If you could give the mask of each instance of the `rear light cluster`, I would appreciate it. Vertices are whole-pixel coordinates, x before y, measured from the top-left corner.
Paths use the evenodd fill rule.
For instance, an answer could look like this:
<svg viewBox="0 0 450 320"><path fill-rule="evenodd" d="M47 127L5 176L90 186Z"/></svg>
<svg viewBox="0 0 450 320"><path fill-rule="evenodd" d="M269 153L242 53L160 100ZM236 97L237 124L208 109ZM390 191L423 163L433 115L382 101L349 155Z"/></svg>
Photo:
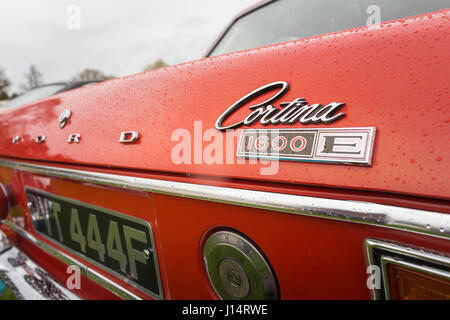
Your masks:
<svg viewBox="0 0 450 320"><path fill-rule="evenodd" d="M381 272L379 285L373 288L374 298L379 299L406 300L446 300L450 299L450 258L443 255L422 250L376 240L368 239L366 241L369 265L377 267Z"/></svg>

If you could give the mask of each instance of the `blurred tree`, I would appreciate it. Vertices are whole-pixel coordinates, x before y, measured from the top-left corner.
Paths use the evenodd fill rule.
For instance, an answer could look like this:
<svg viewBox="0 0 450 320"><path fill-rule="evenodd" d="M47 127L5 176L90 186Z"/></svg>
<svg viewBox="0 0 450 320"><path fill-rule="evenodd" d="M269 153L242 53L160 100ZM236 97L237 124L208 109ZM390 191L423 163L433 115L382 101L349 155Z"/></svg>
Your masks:
<svg viewBox="0 0 450 320"><path fill-rule="evenodd" d="M42 75L43 74L39 71L37 69L34 65L30 65L29 73L25 73L25 83L20 85L20 88L26 91L27 91L38 86L43 84Z"/></svg>
<svg viewBox="0 0 450 320"><path fill-rule="evenodd" d="M153 63L148 65L144 70L145 71L153 70L156 69L161 68L169 65L162 60L163 59L158 59Z"/></svg>
<svg viewBox="0 0 450 320"><path fill-rule="evenodd" d="M110 76L105 75L102 71L95 69L91 69L87 68L82 71L72 78L72 80L86 81L87 80L106 80L115 78L114 76L108 75Z"/></svg>
<svg viewBox="0 0 450 320"><path fill-rule="evenodd" d="M0 100L4 100L9 98L8 97L7 89L10 85L11 84L9 80L4 73L3 69L0 69Z"/></svg>

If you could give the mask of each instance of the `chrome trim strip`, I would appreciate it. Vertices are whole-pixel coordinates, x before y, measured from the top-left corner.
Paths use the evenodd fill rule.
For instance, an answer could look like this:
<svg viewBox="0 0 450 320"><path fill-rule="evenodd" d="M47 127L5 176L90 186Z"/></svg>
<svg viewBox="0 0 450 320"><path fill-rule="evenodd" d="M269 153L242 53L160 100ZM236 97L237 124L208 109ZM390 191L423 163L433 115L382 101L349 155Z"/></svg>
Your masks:
<svg viewBox="0 0 450 320"><path fill-rule="evenodd" d="M393 260L391 256L382 255L379 259L383 265L379 266L374 256L374 249L380 249L392 254L392 256L398 255L404 258L410 258L438 266L449 269L450 267L450 257L441 255L434 253L416 249L393 243L391 243L373 239L366 239L365 243L368 265L376 265L380 267L382 272L383 292L389 300L389 294L385 264L383 261L391 262L391 260L398 264L403 263L402 265L419 271L428 272L441 277L448 275L445 271L404 261L397 257ZM373 299L379 300L383 298L380 289L372 289L371 294Z"/></svg>
<svg viewBox="0 0 450 320"><path fill-rule="evenodd" d="M87 277L111 292L115 294L123 299L130 300L141 300L141 298L102 275L95 271L89 268L84 264L78 260L71 257L50 246L34 237L33 235L9 221L4 219L0 224L5 224L18 234L43 250L49 254L53 256L62 262L68 265L75 265L79 267L81 271L81 274Z"/></svg>
<svg viewBox="0 0 450 320"><path fill-rule="evenodd" d="M450 239L450 214L413 209L372 203L346 200L338 200L251 190L170 181L85 171L10 161L0 159L0 166L3 166L32 173L122 188L126 188L202 200L276 211L294 214L311 216L356 223L372 225L423 234L446 239Z"/></svg>

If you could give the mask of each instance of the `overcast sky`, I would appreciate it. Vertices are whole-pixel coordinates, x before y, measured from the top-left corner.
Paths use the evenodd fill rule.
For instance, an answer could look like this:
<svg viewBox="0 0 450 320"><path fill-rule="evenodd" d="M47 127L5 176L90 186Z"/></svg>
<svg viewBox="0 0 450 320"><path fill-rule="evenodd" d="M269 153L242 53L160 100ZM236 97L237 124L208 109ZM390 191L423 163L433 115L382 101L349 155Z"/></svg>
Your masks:
<svg viewBox="0 0 450 320"><path fill-rule="evenodd" d="M220 32L235 15L258 1L254 0L0 0L0 66L13 84L9 91L18 91L18 85L24 81L24 74L32 63L42 72L44 83L68 80L85 68L99 69L108 75L121 76L141 72L149 64L161 58L171 65L200 58L211 43Z"/></svg>

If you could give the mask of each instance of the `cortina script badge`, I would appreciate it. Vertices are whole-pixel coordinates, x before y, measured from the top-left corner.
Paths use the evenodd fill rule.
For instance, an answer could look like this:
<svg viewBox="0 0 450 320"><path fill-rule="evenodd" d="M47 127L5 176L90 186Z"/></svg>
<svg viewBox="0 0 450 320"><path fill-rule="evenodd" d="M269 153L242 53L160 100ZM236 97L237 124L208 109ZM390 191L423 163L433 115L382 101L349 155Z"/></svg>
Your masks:
<svg viewBox="0 0 450 320"><path fill-rule="evenodd" d="M253 129L243 129L237 151L237 157L298 161L368 165L372 165L372 156L376 127L365 127L363 128L325 128ZM332 102L327 105L316 104L308 105L304 98L298 98L290 102L281 102L278 108L272 104L279 99L289 90L288 82L279 81L265 85L244 96L228 108L217 120L215 125L218 130L223 131L251 125L257 122L264 126L270 125L321 124L333 123L346 115L339 111L345 104L341 102ZM245 105L249 105L250 114L243 120L227 125L223 124L232 114ZM252 105L251 102L263 95L272 91L276 92L264 101Z"/></svg>

